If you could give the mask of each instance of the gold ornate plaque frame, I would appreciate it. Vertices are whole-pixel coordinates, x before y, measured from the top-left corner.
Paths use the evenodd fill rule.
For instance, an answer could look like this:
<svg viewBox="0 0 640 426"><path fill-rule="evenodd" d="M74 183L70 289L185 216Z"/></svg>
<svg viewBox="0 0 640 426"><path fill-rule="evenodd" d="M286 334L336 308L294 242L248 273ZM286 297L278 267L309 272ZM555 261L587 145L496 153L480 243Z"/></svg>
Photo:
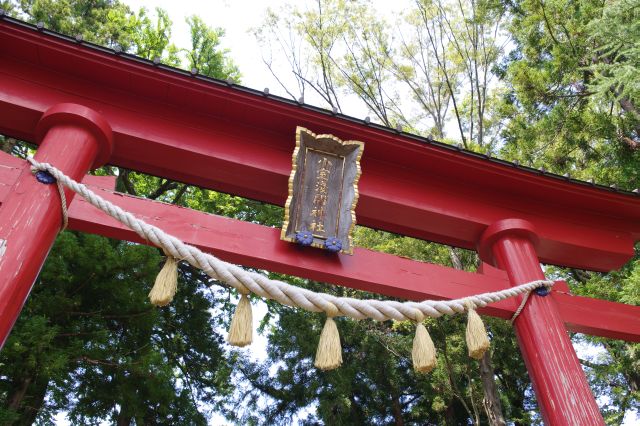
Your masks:
<svg viewBox="0 0 640 426"><path fill-rule="evenodd" d="M353 254L353 242L352 235L356 222L355 210L358 198L358 183L361 173L360 161L364 148L364 142L350 140L344 141L332 135L326 134L317 135L304 127L296 127L296 145L292 157L292 169L288 183L288 196L285 206L285 217L280 239L297 243L296 235L303 232L311 239L304 244L324 249L327 239L336 239L341 243L340 253Z"/></svg>

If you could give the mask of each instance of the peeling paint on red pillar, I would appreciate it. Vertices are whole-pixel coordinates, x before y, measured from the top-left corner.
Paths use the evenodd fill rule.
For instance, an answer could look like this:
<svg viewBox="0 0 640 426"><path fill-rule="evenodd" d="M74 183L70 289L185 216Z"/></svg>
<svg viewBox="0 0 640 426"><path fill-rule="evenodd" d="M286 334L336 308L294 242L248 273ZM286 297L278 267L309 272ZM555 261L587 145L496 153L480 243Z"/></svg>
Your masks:
<svg viewBox="0 0 640 426"><path fill-rule="evenodd" d="M534 293L514 323L519 345L532 382L542 416L546 425L604 425L603 419L568 335L554 300L549 296L539 296ZM480 255L485 262L492 263L506 271L512 286L544 278L535 249L537 238L533 225L526 221L517 219L506 219L494 223L484 232L479 247Z"/></svg>
<svg viewBox="0 0 640 426"><path fill-rule="evenodd" d="M39 183L32 174L29 166L25 166L18 179L0 208L0 286L0 349L3 345L16 320L62 224L60 199L56 186ZM72 178L79 181L90 168L98 167L108 160L112 147L112 136L110 126L99 114L88 108L74 104L57 104L45 112L38 124L36 131L42 142L35 157L40 162L50 163ZM75 194L68 190L65 193L68 205Z"/></svg>

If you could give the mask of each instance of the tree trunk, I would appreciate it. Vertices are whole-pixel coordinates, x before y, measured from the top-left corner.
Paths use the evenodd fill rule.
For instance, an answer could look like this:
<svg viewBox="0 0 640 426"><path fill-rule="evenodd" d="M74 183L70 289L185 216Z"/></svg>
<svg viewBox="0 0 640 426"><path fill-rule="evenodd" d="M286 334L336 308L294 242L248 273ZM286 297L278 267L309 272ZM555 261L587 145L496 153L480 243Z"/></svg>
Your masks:
<svg viewBox="0 0 640 426"><path fill-rule="evenodd" d="M629 372L628 375L628 381L630 386L630 390L633 392L637 392L640 388L640 374L636 372Z"/></svg>
<svg viewBox="0 0 640 426"><path fill-rule="evenodd" d="M404 426L404 422L402 414L402 408L400 404L399 399L397 395L392 396L392 409L394 420L394 422L395 426Z"/></svg>
<svg viewBox="0 0 640 426"><path fill-rule="evenodd" d="M8 409L12 411L18 411L21 405L28 388L32 380L31 376L26 378L22 379L16 388L17 388L13 393L8 399Z"/></svg>
<svg viewBox="0 0 640 426"><path fill-rule="evenodd" d="M620 106L625 112L633 115L636 119L640 119L640 112L630 99L626 98L619 99ZM627 144L631 149L635 150L639 148L640 144L635 140L631 138L624 135L620 135L623 142ZM636 125L635 128L636 136L640 138L640 125Z"/></svg>
<svg viewBox="0 0 640 426"><path fill-rule="evenodd" d="M446 425L450 426L454 426L456 425L455 406L455 398L452 398L447 405L447 407L445 413L445 421Z"/></svg>
<svg viewBox="0 0 640 426"><path fill-rule="evenodd" d="M123 407L122 407L118 415L116 423L117 426L130 426L132 418L132 416L128 415Z"/></svg>
<svg viewBox="0 0 640 426"><path fill-rule="evenodd" d="M349 399L351 403L350 406L350 413L353 424L364 424L367 419L361 408L360 404L356 400L354 395L351 395Z"/></svg>
<svg viewBox="0 0 640 426"><path fill-rule="evenodd" d="M40 378L28 377L21 380L13 394L8 399L9 403L8 408L13 411L17 412L19 416L16 421L11 424L14 426L28 426L34 423L41 407L44 401L49 382L48 378Z"/></svg>
<svg viewBox="0 0 640 426"><path fill-rule="evenodd" d="M636 117L640 119L640 113L632 101L627 98L623 98L619 100L619 103L621 107L625 112L633 114Z"/></svg>
<svg viewBox="0 0 640 426"><path fill-rule="evenodd" d="M506 426L506 422L503 415L502 408L494 376L494 370L491 362L490 351L486 351L480 362L480 372L483 389L483 405L491 426ZM457 269L463 270L463 265L461 260L457 254L454 248L450 248L450 255L453 266Z"/></svg>
<svg viewBox="0 0 640 426"><path fill-rule="evenodd" d="M117 426L130 426L135 417L131 413L131 411L128 406L125 398L121 402L117 402L120 409L117 416L115 424Z"/></svg>
<svg viewBox="0 0 640 426"><path fill-rule="evenodd" d="M511 405L512 409L511 413L513 417L523 418L527 410L525 408L525 397L524 393L515 392L510 400ZM513 424L516 426L528 426L520 420L515 420Z"/></svg>
<svg viewBox="0 0 640 426"><path fill-rule="evenodd" d="M506 426L506 422L503 416L501 402L499 398L494 376L494 370L491 362L490 351L486 351L480 362L480 373L484 392L483 403L484 408L491 426Z"/></svg>

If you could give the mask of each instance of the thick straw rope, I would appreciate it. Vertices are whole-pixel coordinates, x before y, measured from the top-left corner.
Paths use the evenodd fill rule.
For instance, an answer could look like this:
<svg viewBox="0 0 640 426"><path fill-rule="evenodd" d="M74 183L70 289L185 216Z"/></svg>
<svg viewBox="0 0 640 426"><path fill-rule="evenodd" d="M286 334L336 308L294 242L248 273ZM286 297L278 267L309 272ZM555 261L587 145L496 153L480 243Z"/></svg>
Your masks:
<svg viewBox="0 0 640 426"><path fill-rule="evenodd" d="M202 270L209 276L235 288L242 294L253 293L261 297L275 300L282 304L301 308L314 312L325 312L331 316L343 316L359 319L371 318L380 321L391 319L402 321L406 320L419 321L425 316L438 317L447 314L463 313L470 308L484 307L488 304L529 292L540 287L552 287L553 281L538 280L500 291L473 295L464 298L445 301L402 302L390 300L357 299L318 293L291 285L281 281L270 279L258 273L247 271L236 265L228 263L183 242L158 228L143 221L102 198L83 185L70 178L48 163L40 163L32 158L27 158L34 169L47 171L65 186L81 196L94 206L128 227L153 244L163 249L166 254L185 261L193 266Z"/></svg>
<svg viewBox="0 0 640 426"><path fill-rule="evenodd" d="M56 180L56 184L61 201L62 221L62 226L61 231L65 231L68 226L68 211L66 198L63 186L60 182L60 180Z"/></svg>
<svg viewBox="0 0 640 426"><path fill-rule="evenodd" d="M510 323L513 324L524 308L528 300L528 299L531 294L531 292L524 294L520 304L513 315L510 320Z"/></svg>

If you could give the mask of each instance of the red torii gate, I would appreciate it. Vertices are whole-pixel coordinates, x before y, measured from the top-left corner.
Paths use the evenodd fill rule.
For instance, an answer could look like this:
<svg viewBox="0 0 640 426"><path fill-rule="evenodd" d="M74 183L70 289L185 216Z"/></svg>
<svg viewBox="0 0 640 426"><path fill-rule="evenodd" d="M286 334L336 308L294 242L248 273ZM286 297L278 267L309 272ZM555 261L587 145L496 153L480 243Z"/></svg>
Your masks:
<svg viewBox="0 0 640 426"><path fill-rule="evenodd" d="M0 16L0 132L39 144L36 160L50 163L78 181L82 179L109 200L187 242L232 262L412 300L449 299L501 289L544 277L538 261L599 271L617 269L631 258L635 241L640 240L640 198L635 194L602 187L527 168L256 91L171 68ZM115 193L112 179L83 175L92 168L107 163L280 205L285 203L296 125L366 143L357 216L362 225L478 251L484 263L481 273L474 274L357 248L353 255L327 256L315 250L301 251L278 238L279 230ZM549 297L532 296L514 327L546 424L604 424L566 330L640 342L640 307L571 295L563 283L557 284ZM62 223L56 187L37 184L25 162L0 154L0 343L4 343ZM144 243L130 231L68 192L69 228ZM506 300L481 309L480 313L509 319L520 301Z"/></svg>

